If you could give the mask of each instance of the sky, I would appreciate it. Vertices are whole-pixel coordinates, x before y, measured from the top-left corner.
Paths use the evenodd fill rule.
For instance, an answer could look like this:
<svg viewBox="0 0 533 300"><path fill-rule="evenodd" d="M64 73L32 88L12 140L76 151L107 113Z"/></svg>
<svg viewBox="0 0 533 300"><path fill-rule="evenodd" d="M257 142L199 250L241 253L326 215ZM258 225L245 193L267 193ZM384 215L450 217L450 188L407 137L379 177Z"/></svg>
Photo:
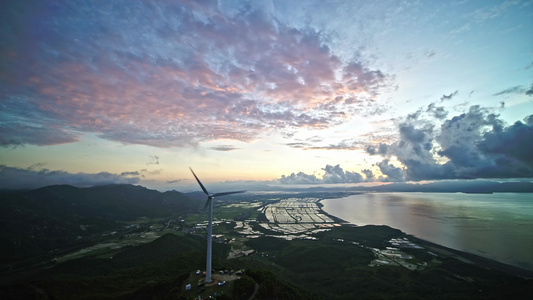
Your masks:
<svg viewBox="0 0 533 300"><path fill-rule="evenodd" d="M53 184L69 184L80 186L115 183L131 183L161 190L197 189L190 166L207 186L224 187L260 185L383 184L387 182L422 182L456 179L533 180L533 0L491 1L403 1L391 0L369 1L147 1L111 1L2 1L0 9L0 188L32 188Z"/></svg>

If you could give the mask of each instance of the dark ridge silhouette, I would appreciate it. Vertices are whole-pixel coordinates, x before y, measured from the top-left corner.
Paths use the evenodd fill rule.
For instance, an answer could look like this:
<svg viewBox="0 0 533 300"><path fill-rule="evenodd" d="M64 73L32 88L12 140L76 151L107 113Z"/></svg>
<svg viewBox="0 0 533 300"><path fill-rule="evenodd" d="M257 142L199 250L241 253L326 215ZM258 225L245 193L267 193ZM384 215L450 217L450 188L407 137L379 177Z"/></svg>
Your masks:
<svg viewBox="0 0 533 300"><path fill-rule="evenodd" d="M0 249L0 263L8 263L40 255L44 255L52 251L59 251L92 243L104 232L123 228L120 222L146 217L157 218L185 214L197 210L201 204L176 191L160 192L139 186L129 185L109 185L84 188L79 188L67 185L55 185L29 191L25 191L0 193L0 241L2 245Z"/></svg>

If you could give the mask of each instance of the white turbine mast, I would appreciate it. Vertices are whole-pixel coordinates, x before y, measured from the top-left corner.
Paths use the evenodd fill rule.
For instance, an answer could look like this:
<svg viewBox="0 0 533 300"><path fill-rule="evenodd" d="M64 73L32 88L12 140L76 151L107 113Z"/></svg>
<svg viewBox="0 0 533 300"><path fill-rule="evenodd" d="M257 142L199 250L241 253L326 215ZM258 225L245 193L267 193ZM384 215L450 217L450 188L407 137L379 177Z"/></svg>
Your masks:
<svg viewBox="0 0 533 300"><path fill-rule="evenodd" d="M189 168L205 194L207 195L207 200L204 206L196 223L198 223L203 215L207 207L209 207L208 231L207 234L207 248L206 271L206 278L205 282L208 283L212 282L211 275L212 265L211 261L212 253L212 223L213 203L213 199L216 197L232 194L246 192L244 191L238 191L226 192L210 194L198 178L192 169L193 168Z"/></svg>

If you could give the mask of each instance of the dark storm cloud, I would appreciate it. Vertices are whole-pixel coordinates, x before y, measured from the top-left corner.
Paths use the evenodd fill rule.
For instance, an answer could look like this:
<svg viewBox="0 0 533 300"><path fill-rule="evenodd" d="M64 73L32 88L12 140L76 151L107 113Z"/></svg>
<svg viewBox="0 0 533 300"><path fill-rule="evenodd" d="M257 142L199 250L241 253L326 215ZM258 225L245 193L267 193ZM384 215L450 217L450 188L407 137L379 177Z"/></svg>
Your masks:
<svg viewBox="0 0 533 300"><path fill-rule="evenodd" d="M34 168L29 168L25 169L5 166L0 164L0 188L19 189L26 189L43 187L49 185L66 184L81 187L109 184L136 184L141 180L137 177L131 177L135 174L115 174L104 172L92 174L84 173L73 173L57 170L54 171L46 169L37 170Z"/></svg>
<svg viewBox="0 0 533 300"><path fill-rule="evenodd" d="M380 170L386 177L382 177L378 180L380 181L391 182L401 182L405 181L405 177L406 175L404 170L389 163L389 160L385 159L377 164Z"/></svg>
<svg viewBox="0 0 533 300"><path fill-rule="evenodd" d="M499 124L494 125L494 130L484 133L483 138L478 145L479 150L486 155L496 156L498 164L505 163L509 167L515 165L518 170L519 166L533 168L533 115L531 115L525 119L525 124L519 121L508 127L503 127ZM527 171L524 167L523 171ZM527 173L522 175L527 176Z"/></svg>
<svg viewBox="0 0 533 300"><path fill-rule="evenodd" d="M370 110L374 106L370 101L387 83L387 76L380 71L371 69L357 58L345 62L333 54L323 33L307 28L293 28L268 14L242 5L236 14L228 15L219 10L218 2L172 1L168 2L122 1L86 2L60 1L21 1L2 6L0 22L1 55L0 60L1 119L0 146L29 144L50 145L77 141L82 133L97 133L99 137L127 144L141 144L159 147L185 147L217 139L230 139L248 142L269 131L299 128L327 128L346 121L349 114L361 113L360 104L366 101Z"/></svg>
<svg viewBox="0 0 533 300"><path fill-rule="evenodd" d="M400 139L387 146L387 153L379 152L386 159L377 165L383 174L387 176L389 181L415 180L494 178L522 178L533 177L533 160L531 154L533 150L533 132L532 115L525 119L525 123L519 121L508 126L495 114L489 110L476 106L471 106L469 111L446 120L439 126L427 120L407 118L399 124ZM401 171L389 163L389 157L395 157L404 166ZM378 152L375 147L367 147L367 153L376 155Z"/></svg>

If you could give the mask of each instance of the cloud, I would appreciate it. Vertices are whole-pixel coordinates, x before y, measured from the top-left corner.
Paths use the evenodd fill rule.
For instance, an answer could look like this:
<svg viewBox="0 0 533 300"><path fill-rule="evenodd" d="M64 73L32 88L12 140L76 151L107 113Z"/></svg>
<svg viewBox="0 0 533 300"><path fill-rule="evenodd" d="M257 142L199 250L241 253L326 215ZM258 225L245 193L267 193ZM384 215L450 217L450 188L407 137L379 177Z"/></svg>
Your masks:
<svg viewBox="0 0 533 300"><path fill-rule="evenodd" d="M149 156L151 160L147 163L145 164L148 165L159 165L159 156L151 155Z"/></svg>
<svg viewBox="0 0 533 300"><path fill-rule="evenodd" d="M114 174L106 172L95 173L91 174L87 173L70 173L65 171L44 169L37 170L31 167L26 169L0 165L0 188L17 189L31 189L38 188L50 185L65 184L81 187L110 184L136 184L141 180L136 176L135 172L125 172L121 174Z"/></svg>
<svg viewBox="0 0 533 300"><path fill-rule="evenodd" d="M336 144L331 144L323 146L310 146L305 149L314 150L357 150L362 148L360 142L352 140L344 140Z"/></svg>
<svg viewBox="0 0 533 300"><path fill-rule="evenodd" d="M373 182L376 181L373 172L369 169L365 169L360 172L364 175L365 175L365 181L369 182Z"/></svg>
<svg viewBox="0 0 533 300"><path fill-rule="evenodd" d="M316 136L302 140L296 139L296 142L286 143L284 145L294 148L308 150L361 150L370 147L374 147L371 145L367 145L369 140L375 142L388 141L391 139L390 132L390 128L378 128L378 130L364 134L360 135L357 139L344 139L340 141L332 143L324 144L324 140L320 137Z"/></svg>
<svg viewBox="0 0 533 300"><path fill-rule="evenodd" d="M531 95L527 93L531 91L526 89L528 88L520 85L518 86L511 87L507 89L506 89L494 94L494 96L499 96L513 94L520 94L524 93L527 95ZM533 93L532 91L531 93Z"/></svg>
<svg viewBox="0 0 533 300"><path fill-rule="evenodd" d="M218 146L210 147L210 149L218 151L232 151L241 149L231 145L220 145Z"/></svg>
<svg viewBox="0 0 533 300"><path fill-rule="evenodd" d="M155 169L157 170L146 171L146 173L148 173L150 175L158 175L162 173L163 169Z"/></svg>
<svg viewBox="0 0 533 300"><path fill-rule="evenodd" d="M302 172L292 173L288 176L282 175L278 181L282 184L328 184L351 183L358 183L365 182L374 181L374 176L371 170L367 169L362 171L363 174L356 172L345 171L338 165L333 166L331 165L327 165L322 169L324 172L322 178L318 178L314 175L307 174Z"/></svg>
<svg viewBox="0 0 533 300"><path fill-rule="evenodd" d="M297 172L299 173L292 173L288 176L282 175L279 181L282 184L317 184L322 182L314 175L309 175L302 172Z"/></svg>
<svg viewBox="0 0 533 300"><path fill-rule="evenodd" d="M468 111L443 121L436 119L424 119L421 114L411 114L398 123L399 139L390 144L367 145L364 150L369 154L382 156L384 159L376 164L383 176L376 177L371 170L365 169L361 173L345 171L339 165L333 166L327 165L321 178L301 172L281 177L278 182L285 184L320 184L374 182L397 182L448 179L509 178L533 178L533 115L508 126L495 114L489 109L478 106L471 106ZM393 157L396 162L392 163Z"/></svg>
<svg viewBox="0 0 533 300"><path fill-rule="evenodd" d="M440 99L441 101L450 100L458 94L458 90L456 90L456 91L448 95L442 95Z"/></svg>
<svg viewBox="0 0 533 300"><path fill-rule="evenodd" d="M427 50L424 52L424 56L428 59L433 58L436 54L437 53L433 50Z"/></svg>
<svg viewBox="0 0 533 300"><path fill-rule="evenodd" d="M401 182L405 181L406 174L405 173L404 169L403 169L399 167L395 167L394 165L390 164L388 159L385 159L377 164L380 170L386 177L382 177L378 180L380 181L391 182Z"/></svg>
<svg viewBox="0 0 533 300"><path fill-rule="evenodd" d="M300 142L293 142L284 144L292 148L303 149L308 149L306 148L311 147L311 145L310 143Z"/></svg>
<svg viewBox="0 0 533 300"><path fill-rule="evenodd" d="M525 93L525 94L529 96L533 96L533 82L530 87Z"/></svg>
<svg viewBox="0 0 533 300"><path fill-rule="evenodd" d="M505 1L501 2L497 2L494 4L487 5L477 9L473 12L469 13L472 18L473 16L473 20L478 23L482 23L489 20L496 18L504 14L508 9L520 4L520 1Z"/></svg>
<svg viewBox="0 0 533 300"><path fill-rule="evenodd" d="M292 148L308 150L352 150L361 149L362 142L358 140L348 139L343 140L337 143L332 143L328 145L316 145L323 142L324 140L322 137L314 136L309 138L303 139L305 140L298 139L294 142L287 143L283 144Z"/></svg>
<svg viewBox="0 0 533 300"><path fill-rule="evenodd" d="M496 169L482 170L495 174L508 171L509 175L518 174L523 175L518 177L526 177L531 176L533 167L533 114L528 117L524 119L525 123L518 121L509 127L504 127L500 124L496 124L493 130L483 134L483 138L477 145L481 153L493 157L496 164L491 166Z"/></svg>
<svg viewBox="0 0 533 300"><path fill-rule="evenodd" d="M15 123L1 124L0 122L0 146L6 147L11 146L15 147L30 144L41 146L55 145L75 142L79 140L76 135L56 126L52 127L45 127L44 124L35 126L22 123Z"/></svg>
<svg viewBox="0 0 533 300"><path fill-rule="evenodd" d="M136 171L132 171L128 172L123 172L119 175L124 176L142 176L141 173L142 172Z"/></svg>
<svg viewBox="0 0 533 300"><path fill-rule="evenodd" d="M440 106L436 106L435 103L431 103L428 107L426 111L426 112L430 113L436 118L441 120L445 118L448 114L444 107Z"/></svg>
<svg viewBox="0 0 533 300"><path fill-rule="evenodd" d="M371 155L376 155L378 154L383 156L387 155L388 151L389 145L382 143L378 144L380 145L369 145L365 147L365 151Z"/></svg>
<svg viewBox="0 0 533 300"><path fill-rule="evenodd" d="M270 131L285 131L297 128L326 128L343 123L355 114L361 113L361 102L369 104L364 109L373 109L376 104L372 101L390 81L386 74L367 65L357 57L345 61L334 54L324 33L308 28L296 28L282 22L266 12L243 5L231 13L220 10L217 2L142 2L132 5L127 1L96 4L92 2L76 3L66 1L53 5L38 1L7 6L0 24L0 34L3 40L0 76L2 112L0 146L32 145L48 145L76 142L83 133L95 133L101 138L128 144L140 144L161 147L189 147L209 140L228 139L249 142Z"/></svg>
<svg viewBox="0 0 533 300"><path fill-rule="evenodd" d="M385 159L377 165L389 181L452 179L499 178L528 178L533 177L533 160L531 156L533 152L533 115L523 119L525 123L518 121L508 127L495 113L488 109L477 106L471 106L468 111L443 121L439 126L433 121L416 117L407 117L397 126L401 136L397 141L378 150L375 146L370 146L365 150L372 155L382 155ZM391 157L395 157L403 166L395 167L388 162Z"/></svg>
<svg viewBox="0 0 533 300"><path fill-rule="evenodd" d="M334 166L328 165L322 169L325 172L322 179L323 183L359 183L365 181L362 175L356 172L345 171L338 165Z"/></svg>

